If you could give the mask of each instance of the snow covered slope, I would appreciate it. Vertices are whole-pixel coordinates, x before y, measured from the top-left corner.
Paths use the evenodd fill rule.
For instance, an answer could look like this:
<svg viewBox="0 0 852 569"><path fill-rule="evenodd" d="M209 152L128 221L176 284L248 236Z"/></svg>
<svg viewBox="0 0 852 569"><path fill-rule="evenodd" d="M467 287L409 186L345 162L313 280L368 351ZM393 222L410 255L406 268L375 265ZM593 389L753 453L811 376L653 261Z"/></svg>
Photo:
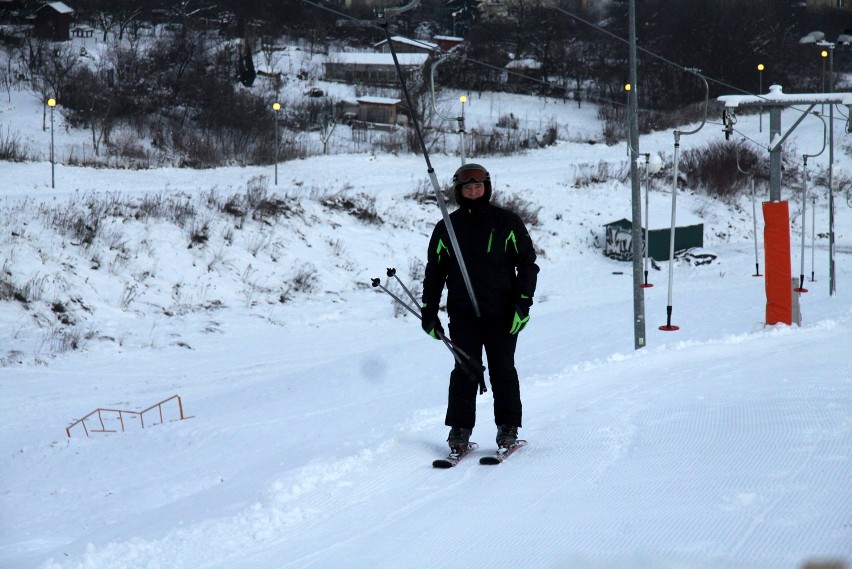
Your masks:
<svg viewBox="0 0 852 569"><path fill-rule="evenodd" d="M573 183L580 164L624 163L624 148L565 143L517 157L481 159L495 173L495 196L525 199L541 220L530 232L540 251L541 277L530 324L522 334L517 355L526 415L521 435L531 443L499 467L481 467L473 458L448 471L431 469L431 460L445 453L443 416L451 357L368 283L393 266L407 282L421 259L438 209L405 196L425 183L425 166L418 156L335 156L281 164L281 188L267 184L269 195L298 199L300 212L270 220L246 219L242 224L205 206L245 192L269 169L119 171L58 168L58 190L45 181L46 163L0 165L1 254L15 284L41 283L40 300L25 306L15 300L0 300L2 350L0 458L0 566L7 568L465 568L794 568L815 557L852 561L852 224L846 200L838 199L838 295L828 296L826 237L817 239L816 281L802 298L803 326L765 328L763 279L755 278L751 210L748 200L729 206L687 190L678 196L679 207L705 220L705 248L719 256L709 265L674 264L673 306L678 332L664 332L668 265L650 275L655 286L645 291L648 347L634 352L630 266L601 255L602 224L629 215L629 188L619 180L579 187ZM207 241L190 245L201 226L105 214L96 241L87 247L52 228L50 218L109 196L123 204L154 196L181 196L207 225ZM138 411L179 393L188 419L178 422L174 406L164 406L166 424L141 426L129 420L124 433L65 436L68 424L99 407ZM56 301L65 306L78 325L83 350L59 351ZM479 397L476 458L492 450L491 393ZM332 199L341 196L373 209L382 222L364 221ZM661 179L651 193L653 215L668 215L667 180ZM642 138L643 149L666 153L671 133ZM448 180L459 159L434 156L440 180ZM819 233L827 227L825 189L816 191ZM305 288L288 287L299 270L314 275ZM684 148L722 135L709 131L683 140ZM839 156L838 172L848 171L848 157Z"/></svg>

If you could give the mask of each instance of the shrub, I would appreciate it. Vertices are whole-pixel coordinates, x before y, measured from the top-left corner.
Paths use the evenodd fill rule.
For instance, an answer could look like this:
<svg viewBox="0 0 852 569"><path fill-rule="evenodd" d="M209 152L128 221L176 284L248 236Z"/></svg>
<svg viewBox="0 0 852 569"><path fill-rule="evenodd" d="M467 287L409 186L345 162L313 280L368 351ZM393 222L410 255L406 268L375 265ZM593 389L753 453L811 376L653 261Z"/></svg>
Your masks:
<svg viewBox="0 0 852 569"><path fill-rule="evenodd" d="M510 210L516 213L522 220L527 227L537 226L540 225L539 213L542 207L534 205L515 194L508 195L503 194L492 196L492 202L496 205Z"/></svg>
<svg viewBox="0 0 852 569"><path fill-rule="evenodd" d="M724 200L733 200L749 187L748 178L738 170L738 152L739 154L739 167L747 172L759 169L760 160L755 152L749 148L740 146L738 151L737 145L732 143L714 142L703 148L691 149L684 152L679 162L679 169L687 178L693 187Z"/></svg>
<svg viewBox="0 0 852 569"><path fill-rule="evenodd" d="M322 205L331 209L340 210L344 211L362 221L372 224L381 224L383 221L377 212L372 198L364 194L358 194L351 198L341 194L332 195L319 199Z"/></svg>
<svg viewBox="0 0 852 569"><path fill-rule="evenodd" d="M318 280L318 275L316 267L308 262L297 270L293 276L284 286L282 291L279 295L279 302L284 303L292 299L295 293L310 293L315 290Z"/></svg>
<svg viewBox="0 0 852 569"><path fill-rule="evenodd" d="M33 158L27 146L21 142L19 132L11 132L10 127L7 126L5 133L0 130L0 161L6 161L21 162L29 160Z"/></svg>
<svg viewBox="0 0 852 569"><path fill-rule="evenodd" d="M430 178L422 178L416 182L414 189L405 196L407 199L411 199L420 204L437 204L437 200ZM455 199L449 194L453 194L450 190L451 184L447 182L440 186L445 202L451 202Z"/></svg>
<svg viewBox="0 0 852 569"><path fill-rule="evenodd" d="M586 187L593 184L602 183L615 179L621 180L625 178L626 174L627 164L623 162L619 164L618 169L611 163L602 160L596 164L580 163L573 166L574 172L574 176L571 185L577 188Z"/></svg>

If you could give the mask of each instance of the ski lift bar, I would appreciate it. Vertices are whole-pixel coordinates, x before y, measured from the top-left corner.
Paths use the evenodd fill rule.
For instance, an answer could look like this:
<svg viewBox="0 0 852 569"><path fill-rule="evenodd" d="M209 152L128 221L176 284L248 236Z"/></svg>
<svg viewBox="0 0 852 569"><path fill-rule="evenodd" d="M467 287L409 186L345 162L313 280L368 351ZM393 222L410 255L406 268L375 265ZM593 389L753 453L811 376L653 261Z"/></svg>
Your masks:
<svg viewBox="0 0 852 569"><path fill-rule="evenodd" d="M709 85L706 79L699 70L685 67L684 71L691 73L701 79L705 88L705 94L704 115L701 122L695 129L688 131L674 130L673 186L672 191L671 221L669 237L668 290L668 299L666 324L657 328L662 331L678 331L680 327L672 324L673 302L673 269L675 261L676 210L676 202L679 170L678 161L681 136L692 135L700 131L706 124L709 101Z"/></svg>
<svg viewBox="0 0 852 569"><path fill-rule="evenodd" d="M412 123L420 145L427 168L427 172L448 233L453 251L461 273L475 314L478 319L481 315L471 279L452 223L449 217L449 212L429 157L429 153L422 134L416 112L403 75L388 27L387 14L397 15L417 7L421 0L412 0L409 4L396 8L385 8L377 14L381 26L384 30L404 98L410 113Z"/></svg>

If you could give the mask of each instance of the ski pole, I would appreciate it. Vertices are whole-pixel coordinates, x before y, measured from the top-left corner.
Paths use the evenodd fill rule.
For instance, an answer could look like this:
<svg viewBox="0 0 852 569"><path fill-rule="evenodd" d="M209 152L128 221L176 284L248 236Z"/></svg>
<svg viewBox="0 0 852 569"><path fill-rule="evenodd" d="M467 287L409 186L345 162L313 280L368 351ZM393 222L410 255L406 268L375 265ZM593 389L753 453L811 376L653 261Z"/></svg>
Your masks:
<svg viewBox="0 0 852 569"><path fill-rule="evenodd" d="M398 276L395 268L388 268L387 273L388 277L394 277L401 287L411 300L413 304L412 306L417 306L418 302L412 292ZM469 362L467 363L474 367L480 367L476 361L476 364L472 358L447 337L442 335L448 346L451 346L453 350L457 352ZM486 368L482 367L482 371ZM408 307L410 311L412 309Z"/></svg>
<svg viewBox="0 0 852 569"><path fill-rule="evenodd" d="M394 277L400 285L411 300L414 306L417 306L419 303L415 297L409 289L398 276L395 268L387 268L387 277Z"/></svg>
<svg viewBox="0 0 852 569"><path fill-rule="evenodd" d="M439 331L437 333L438 337L450 351L459 365L468 370L476 380L479 385L480 393L485 393L487 390L484 379L484 372L486 368L480 362L476 361L444 334ZM422 316L416 311L414 307L408 304L380 283L380 279L374 278L371 286L380 288L419 319L422 320ZM396 274L395 269L388 269L388 276L394 276L412 300L416 302L411 292L402 282Z"/></svg>
<svg viewBox="0 0 852 569"><path fill-rule="evenodd" d="M421 314L391 291L381 284L380 278L372 278L372 286L375 288L380 288L415 316L419 319L423 319L422 318Z"/></svg>
<svg viewBox="0 0 852 569"><path fill-rule="evenodd" d="M437 333L438 337L450 351L458 364L469 371L472 375L479 385L480 393L485 393L487 389L484 379L484 372L486 368L479 362L475 360L444 334L439 331ZM419 319L422 320L422 316L413 308L382 284L378 278L372 278L372 286L380 288ZM403 284L403 288L407 289Z"/></svg>

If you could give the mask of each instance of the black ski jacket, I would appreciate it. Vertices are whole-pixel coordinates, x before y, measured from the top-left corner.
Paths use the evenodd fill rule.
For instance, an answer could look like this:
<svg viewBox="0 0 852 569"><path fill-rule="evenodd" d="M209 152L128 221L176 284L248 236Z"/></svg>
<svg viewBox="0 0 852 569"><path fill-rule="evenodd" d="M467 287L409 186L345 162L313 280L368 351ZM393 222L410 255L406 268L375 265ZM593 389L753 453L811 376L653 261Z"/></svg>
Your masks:
<svg viewBox="0 0 852 569"><path fill-rule="evenodd" d="M539 268L536 264L536 255L532 241L520 217L512 211L487 203L475 208L461 208L451 213L450 217L473 288L482 318L492 320L511 319L516 303L532 304ZM445 282L448 290L447 308L450 319L455 315L475 315L443 218L436 225L430 238L423 288L424 315L429 311L435 316Z"/></svg>

